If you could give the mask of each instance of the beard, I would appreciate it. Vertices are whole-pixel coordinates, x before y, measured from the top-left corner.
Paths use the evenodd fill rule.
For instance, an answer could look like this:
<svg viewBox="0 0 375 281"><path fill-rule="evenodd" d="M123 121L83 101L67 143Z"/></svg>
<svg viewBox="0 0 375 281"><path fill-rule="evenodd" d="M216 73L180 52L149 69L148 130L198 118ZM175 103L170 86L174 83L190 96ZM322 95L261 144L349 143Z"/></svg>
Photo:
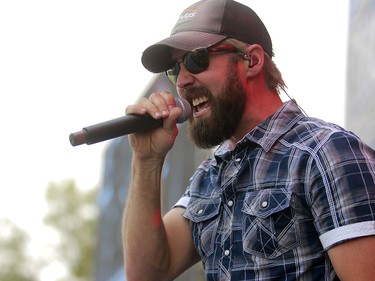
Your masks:
<svg viewBox="0 0 375 281"><path fill-rule="evenodd" d="M228 71L229 75L226 80L223 89L214 97L211 91L204 87L195 88L190 90L191 95L203 95L208 98L208 100L211 110L211 114L209 117L202 119L197 119L191 118L189 124L189 137L194 142L197 147L204 149L212 148L220 144L225 140L229 139L235 132L238 127L244 111L246 102L246 91L240 83L237 77L236 69L234 68ZM188 93L187 96L191 96Z"/></svg>

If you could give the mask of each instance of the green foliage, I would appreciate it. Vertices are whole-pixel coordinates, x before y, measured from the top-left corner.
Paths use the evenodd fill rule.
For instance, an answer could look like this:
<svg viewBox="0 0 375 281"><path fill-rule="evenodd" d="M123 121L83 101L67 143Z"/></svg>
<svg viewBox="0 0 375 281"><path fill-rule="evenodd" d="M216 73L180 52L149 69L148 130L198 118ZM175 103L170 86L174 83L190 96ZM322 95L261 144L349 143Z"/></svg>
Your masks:
<svg viewBox="0 0 375 281"><path fill-rule="evenodd" d="M26 254L27 245L29 238L25 232L11 221L3 218L0 222L0 270L0 281L36 281L36 277L35 267L33 263Z"/></svg>
<svg viewBox="0 0 375 281"><path fill-rule="evenodd" d="M45 224L55 229L60 234L60 242L57 247L56 254L61 262L66 266L69 275L65 280L93 280L94 270L95 251L97 242L97 235L98 213L95 202L97 190L93 189L84 191L78 188L73 180L68 180L60 183L50 183L46 192L46 197L49 207L49 211L44 220Z"/></svg>
<svg viewBox="0 0 375 281"><path fill-rule="evenodd" d="M46 215L44 219L45 224L53 228L58 234L60 238L58 245L52 245L51 251L54 253L48 257L57 260L39 260L34 256L39 253L33 253L33 258L28 255L28 245L30 238L25 231L9 220L5 219L0 219L0 281L37 281L43 267L51 263L58 262L65 266L67 274L64 278L59 280L53 279L55 281L89 281L94 279L94 268L95 252L97 241L98 212L95 201L97 191L94 189L86 190L82 190L78 188L73 180L67 180L59 183L51 183L48 187L46 193L46 199L49 207L49 211Z"/></svg>

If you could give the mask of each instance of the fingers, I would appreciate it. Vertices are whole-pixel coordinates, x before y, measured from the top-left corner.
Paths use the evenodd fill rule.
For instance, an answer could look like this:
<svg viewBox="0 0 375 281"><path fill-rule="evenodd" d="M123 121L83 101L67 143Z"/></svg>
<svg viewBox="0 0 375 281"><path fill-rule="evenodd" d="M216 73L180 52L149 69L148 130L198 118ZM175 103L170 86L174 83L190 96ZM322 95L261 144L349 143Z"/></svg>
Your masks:
<svg viewBox="0 0 375 281"><path fill-rule="evenodd" d="M173 95L169 93L164 91L165 92L157 93L152 93L149 98L149 100L153 103L155 112L152 112L154 118L166 118L170 115L170 110L175 107L175 102L174 97Z"/></svg>
<svg viewBox="0 0 375 281"><path fill-rule="evenodd" d="M126 109L126 114L144 114L146 113L156 119L165 118L169 117L172 109L176 107L174 96L168 92L164 91L160 92L152 93L149 98L141 98L136 104L128 106Z"/></svg>

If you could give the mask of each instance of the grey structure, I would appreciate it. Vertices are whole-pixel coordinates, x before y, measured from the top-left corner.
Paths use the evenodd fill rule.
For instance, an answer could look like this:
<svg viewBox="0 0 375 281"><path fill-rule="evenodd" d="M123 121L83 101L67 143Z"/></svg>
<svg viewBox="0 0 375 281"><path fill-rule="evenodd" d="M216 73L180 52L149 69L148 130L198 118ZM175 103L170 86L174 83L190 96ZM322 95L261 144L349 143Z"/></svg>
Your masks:
<svg viewBox="0 0 375 281"><path fill-rule="evenodd" d="M363 140L373 148L375 148L375 0L350 0L350 6L349 23L348 46L347 73L346 116L345 127L359 135Z"/></svg>
<svg viewBox="0 0 375 281"><path fill-rule="evenodd" d="M98 202L100 210L99 234L99 240L96 261L95 281L122 281L126 280L124 275L121 230L122 214L129 185L130 179L131 148L128 142L127 136L114 139L105 153L104 173L103 184L99 195ZM187 137L187 132L186 123L179 126L179 135L172 151L169 153L164 166L162 178L163 182L162 212L164 213L174 205L184 192L190 177L194 172L199 164L207 157L208 152L197 150ZM150 83L150 87L145 90L143 96L147 96L154 92L167 89L176 95L176 92L164 74L156 75L154 80ZM195 281L204 280L204 275L200 265L197 265L175 281Z"/></svg>

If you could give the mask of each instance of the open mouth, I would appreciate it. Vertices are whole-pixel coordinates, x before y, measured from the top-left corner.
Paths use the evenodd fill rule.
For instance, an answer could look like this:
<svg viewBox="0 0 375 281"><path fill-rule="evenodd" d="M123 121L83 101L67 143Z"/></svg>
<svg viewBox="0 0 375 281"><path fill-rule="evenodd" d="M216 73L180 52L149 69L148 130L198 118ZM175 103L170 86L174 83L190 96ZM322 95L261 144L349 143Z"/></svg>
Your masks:
<svg viewBox="0 0 375 281"><path fill-rule="evenodd" d="M208 98L202 96L194 99L193 99L192 103L193 105L193 109L194 117L201 117L202 114L209 109L209 107Z"/></svg>

